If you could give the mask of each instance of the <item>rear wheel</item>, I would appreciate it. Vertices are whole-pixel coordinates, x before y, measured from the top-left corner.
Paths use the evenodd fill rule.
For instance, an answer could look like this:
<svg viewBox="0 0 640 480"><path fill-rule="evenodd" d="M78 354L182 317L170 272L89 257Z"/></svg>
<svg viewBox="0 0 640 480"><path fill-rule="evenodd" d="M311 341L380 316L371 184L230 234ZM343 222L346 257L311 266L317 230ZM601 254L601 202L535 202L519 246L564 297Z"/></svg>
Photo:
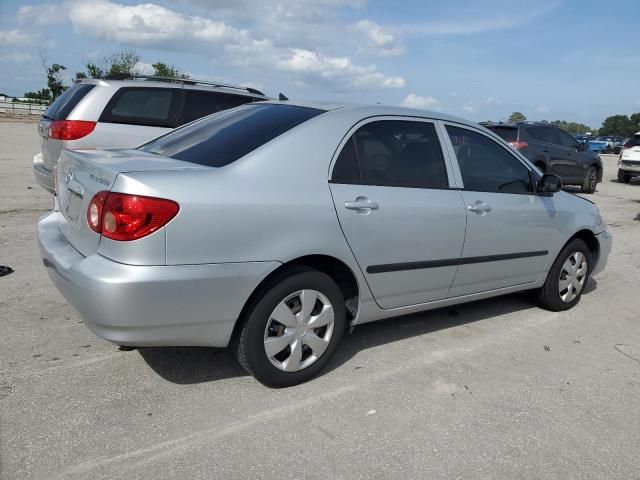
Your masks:
<svg viewBox="0 0 640 480"><path fill-rule="evenodd" d="M585 242L579 239L574 239L562 250L556 259L538 296L538 302L541 307L553 311L561 311L569 309L578 303L588 279L591 258L591 254Z"/></svg>
<svg viewBox="0 0 640 480"><path fill-rule="evenodd" d="M270 387L285 387L305 382L317 374L328 362L336 350L345 328L346 310L341 290L331 277L319 271L304 267L296 267L275 278L260 290L249 305L235 344L236 353L239 363L260 382Z"/></svg>
<svg viewBox="0 0 640 480"><path fill-rule="evenodd" d="M618 172L618 182L623 183L629 183L631 179L631 175L627 174L622 170L619 169Z"/></svg>
<svg viewBox="0 0 640 480"><path fill-rule="evenodd" d="M597 167L591 166L587 171L582 184L581 189L583 193L588 193L590 194L595 192L597 184L597 180L598 172Z"/></svg>

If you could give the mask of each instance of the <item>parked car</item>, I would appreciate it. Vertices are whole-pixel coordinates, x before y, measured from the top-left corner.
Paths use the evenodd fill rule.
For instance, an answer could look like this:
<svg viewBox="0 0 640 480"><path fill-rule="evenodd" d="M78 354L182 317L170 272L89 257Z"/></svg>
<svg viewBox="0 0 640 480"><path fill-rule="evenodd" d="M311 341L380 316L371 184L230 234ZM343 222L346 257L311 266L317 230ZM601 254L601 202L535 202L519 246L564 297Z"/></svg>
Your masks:
<svg viewBox="0 0 640 480"><path fill-rule="evenodd" d="M472 122L439 113L395 107L260 102L221 112L181 127L134 150L63 151L57 171L58 210L43 217L37 225L42 259L53 282L96 334L117 344L131 346L195 345L234 348L241 365L265 385L286 386L308 380L326 366L348 326L524 290L536 290L539 305L554 312L569 309L578 302L589 277L604 269L612 242L596 204L562 191L559 177L540 173L526 158L488 130Z"/></svg>
<svg viewBox="0 0 640 480"><path fill-rule="evenodd" d="M603 153L619 153L624 141L623 137L615 135L611 135L609 136L601 136L597 138L597 141L603 141L607 143L607 147L605 149Z"/></svg>
<svg viewBox="0 0 640 480"><path fill-rule="evenodd" d="M625 142L620 153L618 168L618 181L625 183L629 183L632 177L640 176L640 132L638 132Z"/></svg>
<svg viewBox="0 0 640 480"><path fill-rule="evenodd" d="M522 122L514 125L488 123L482 124L501 137L534 164L541 172L560 176L564 185L580 185L584 193L595 193L597 183L602 181L602 162L598 155L588 150L584 143L580 143L571 135L563 129L548 123Z"/></svg>
<svg viewBox="0 0 640 480"><path fill-rule="evenodd" d="M609 146L608 142L599 138L592 137L588 142L588 148L589 150L598 154L605 154L608 152Z"/></svg>
<svg viewBox="0 0 640 480"><path fill-rule="evenodd" d="M146 76L142 75L116 75L103 79L81 79L65 91L43 114L38 126L42 151L34 157L33 171L37 182L49 192L54 193L53 170L63 149L112 148L133 148L176 127L210 114L246 103L269 99L264 94L254 89L197 80Z"/></svg>

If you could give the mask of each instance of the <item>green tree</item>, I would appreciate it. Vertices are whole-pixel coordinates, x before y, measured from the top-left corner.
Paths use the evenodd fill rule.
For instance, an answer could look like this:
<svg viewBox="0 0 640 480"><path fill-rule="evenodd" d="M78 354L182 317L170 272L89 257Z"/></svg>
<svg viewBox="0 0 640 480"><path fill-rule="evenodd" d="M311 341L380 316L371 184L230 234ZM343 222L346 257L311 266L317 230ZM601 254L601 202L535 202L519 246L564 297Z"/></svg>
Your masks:
<svg viewBox="0 0 640 480"><path fill-rule="evenodd" d="M603 123L601 128L599 130L599 135L610 135L617 134L625 136L629 136L632 135L637 127L629 117L625 115L614 115L606 118Z"/></svg>
<svg viewBox="0 0 640 480"><path fill-rule="evenodd" d="M105 66L104 71L107 75L120 74L130 74L134 73L133 69L138 62L142 59L135 49L124 49L113 54L105 59Z"/></svg>
<svg viewBox="0 0 640 480"><path fill-rule="evenodd" d="M95 78L93 79L101 78L104 76L104 72L102 68L101 68L95 64L91 63L87 63L86 66L87 74L89 78Z"/></svg>
<svg viewBox="0 0 640 480"><path fill-rule="evenodd" d="M62 94L69 86L64 85L62 78L62 72L67 68L60 64L55 63L46 69L47 73L47 85L51 95L51 100L54 100Z"/></svg>
<svg viewBox="0 0 640 480"><path fill-rule="evenodd" d="M513 112L509 117L507 121L509 123L516 124L514 123L522 122L526 120L526 116L523 113L519 112Z"/></svg>
<svg viewBox="0 0 640 480"><path fill-rule="evenodd" d="M152 65L154 69L154 75L156 76L176 78L181 78L185 79L190 78L188 74L179 71L174 65L169 66L166 64L161 62L157 62Z"/></svg>
<svg viewBox="0 0 640 480"><path fill-rule="evenodd" d="M25 92L24 97L39 103L48 103L51 101L51 97L49 89L44 88L36 92L31 91Z"/></svg>

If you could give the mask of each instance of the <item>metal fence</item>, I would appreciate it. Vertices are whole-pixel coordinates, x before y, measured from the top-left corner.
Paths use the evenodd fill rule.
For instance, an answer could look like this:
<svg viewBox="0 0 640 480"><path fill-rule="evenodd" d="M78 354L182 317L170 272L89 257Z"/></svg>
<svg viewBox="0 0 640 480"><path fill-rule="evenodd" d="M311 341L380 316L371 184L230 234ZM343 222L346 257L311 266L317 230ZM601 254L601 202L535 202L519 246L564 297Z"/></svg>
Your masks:
<svg viewBox="0 0 640 480"><path fill-rule="evenodd" d="M15 115L41 115L48 107L44 105L38 104L15 102L0 101L0 113Z"/></svg>

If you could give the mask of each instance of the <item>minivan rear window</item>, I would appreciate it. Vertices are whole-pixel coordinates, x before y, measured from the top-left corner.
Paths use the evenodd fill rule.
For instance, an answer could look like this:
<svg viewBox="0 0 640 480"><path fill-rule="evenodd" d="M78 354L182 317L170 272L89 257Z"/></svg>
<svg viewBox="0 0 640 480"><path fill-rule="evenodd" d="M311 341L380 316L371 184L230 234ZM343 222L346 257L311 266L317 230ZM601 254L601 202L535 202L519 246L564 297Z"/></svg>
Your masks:
<svg viewBox="0 0 640 480"><path fill-rule="evenodd" d="M62 93L49 107L43 114L44 117L53 120L65 120L71 112L86 95L90 91L94 88L95 85L89 84L75 84Z"/></svg>
<svg viewBox="0 0 640 480"><path fill-rule="evenodd" d="M490 126L489 129L490 130L502 138L507 142L514 142L518 140L518 128L506 127L496 127Z"/></svg>
<svg viewBox="0 0 640 480"><path fill-rule="evenodd" d="M321 114L324 110L281 104L251 104L217 113L175 130L140 147L140 150L205 166L220 167L227 165L242 157L291 129Z"/></svg>

